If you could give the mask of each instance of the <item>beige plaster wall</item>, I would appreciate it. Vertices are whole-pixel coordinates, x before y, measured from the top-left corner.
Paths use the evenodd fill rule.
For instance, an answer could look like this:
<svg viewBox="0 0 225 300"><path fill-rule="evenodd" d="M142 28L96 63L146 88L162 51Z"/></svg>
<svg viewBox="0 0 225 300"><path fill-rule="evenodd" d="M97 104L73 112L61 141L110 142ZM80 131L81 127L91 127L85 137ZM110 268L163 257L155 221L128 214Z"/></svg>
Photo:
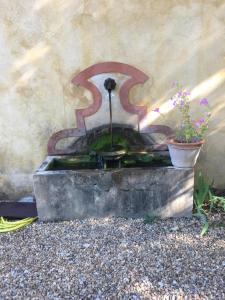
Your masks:
<svg viewBox="0 0 225 300"><path fill-rule="evenodd" d="M0 7L0 166L0 199L8 198L13 199L32 190L32 173L45 157L47 141L55 131L75 125L73 109L84 107L91 101L89 93L83 89L74 87L69 83L73 75L95 63L106 61L117 61L134 65L152 78L144 86L134 87L131 94L132 102L149 105L149 113L146 123L167 123L172 126L177 122L176 116L167 104L167 100L171 95L171 82L177 79L184 83L192 92L193 110L196 116L199 109L195 101L199 97L208 97L212 107L213 116L206 142L197 167L203 168L218 187L225 187L225 68L224 64L225 54L225 2L217 0L60 0L0 0ZM165 119L159 118L150 110L159 105L166 115Z"/></svg>

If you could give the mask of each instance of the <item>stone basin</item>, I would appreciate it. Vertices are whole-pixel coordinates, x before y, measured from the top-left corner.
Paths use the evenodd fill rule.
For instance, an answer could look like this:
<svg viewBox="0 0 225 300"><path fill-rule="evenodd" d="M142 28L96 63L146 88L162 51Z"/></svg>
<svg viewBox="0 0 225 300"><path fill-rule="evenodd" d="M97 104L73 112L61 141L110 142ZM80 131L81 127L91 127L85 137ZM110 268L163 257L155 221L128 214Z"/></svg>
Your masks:
<svg viewBox="0 0 225 300"><path fill-rule="evenodd" d="M130 168L110 169L106 170L100 169L55 170L53 171L49 169L54 159L63 159L63 157L49 155L33 176L34 191L36 200L38 215L39 219L44 221L67 220L89 218L109 217L113 216L117 217L134 218L146 217L146 215L157 216L161 218L178 217L188 217L192 215L193 199L194 174L193 170L177 169L171 166L161 167Z"/></svg>

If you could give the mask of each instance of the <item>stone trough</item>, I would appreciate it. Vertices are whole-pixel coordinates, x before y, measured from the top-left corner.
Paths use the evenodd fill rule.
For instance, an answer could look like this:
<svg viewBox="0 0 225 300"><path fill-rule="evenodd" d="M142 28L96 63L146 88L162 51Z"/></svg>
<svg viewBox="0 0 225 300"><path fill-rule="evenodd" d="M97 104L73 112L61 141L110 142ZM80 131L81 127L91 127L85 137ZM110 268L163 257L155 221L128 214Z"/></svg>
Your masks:
<svg viewBox="0 0 225 300"><path fill-rule="evenodd" d="M170 165L126 167L117 168L113 167L104 169L93 166L89 168L72 168L68 167L56 169L52 167L56 162L60 163L70 157L76 157L77 153L82 149L88 150L87 137L96 140L96 130L87 130L85 118L95 115L99 110L102 104L102 94L96 82L91 82L91 77L96 75L122 73L130 77L119 86L118 92L120 105L126 112L137 116L137 126L132 129L134 133L138 133L143 141L140 147L149 153L158 152L165 154L167 149L165 144L152 143L153 139L142 137L147 134L159 133L167 137L172 135L172 131L169 127L160 125L151 125L140 129L141 122L147 113L147 108L142 106L136 106L130 103L128 97L130 88L137 83L144 83L148 78L144 73L128 65L112 62L95 65L78 74L72 81L75 85L82 85L91 91L94 101L88 108L76 111L77 128L64 129L52 135L48 144L48 156L33 176L34 191L39 219L44 221L81 219L92 217L98 218L110 216L139 218L148 215L164 218L172 217L191 216L193 204L194 170L176 169ZM62 149L57 149L56 145L60 140L71 137L78 138L72 146ZM135 138L130 138L136 149L139 142L135 145Z"/></svg>
<svg viewBox="0 0 225 300"><path fill-rule="evenodd" d="M47 221L52 220L65 220L77 218L117 216L115 217L146 217L147 214L157 216L164 218L172 217L191 216L192 212L193 198L193 188L194 178L192 170L176 169L172 167L130 168L113 169L105 171L96 169L84 170L68 170L48 171L48 167L51 163L54 157L48 157L42 166L34 176L34 188L39 219Z"/></svg>

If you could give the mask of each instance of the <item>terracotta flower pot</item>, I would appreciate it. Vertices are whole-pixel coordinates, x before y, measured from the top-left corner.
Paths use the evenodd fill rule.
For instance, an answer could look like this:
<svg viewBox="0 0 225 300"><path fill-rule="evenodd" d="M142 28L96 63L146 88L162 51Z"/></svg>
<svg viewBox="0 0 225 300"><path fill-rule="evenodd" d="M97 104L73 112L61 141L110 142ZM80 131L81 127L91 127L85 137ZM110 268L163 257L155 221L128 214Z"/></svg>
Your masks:
<svg viewBox="0 0 225 300"><path fill-rule="evenodd" d="M193 168L195 165L200 152L201 148L205 141L204 140L194 143L181 143L177 142L172 138L167 140L167 143L172 163L174 167L181 168Z"/></svg>

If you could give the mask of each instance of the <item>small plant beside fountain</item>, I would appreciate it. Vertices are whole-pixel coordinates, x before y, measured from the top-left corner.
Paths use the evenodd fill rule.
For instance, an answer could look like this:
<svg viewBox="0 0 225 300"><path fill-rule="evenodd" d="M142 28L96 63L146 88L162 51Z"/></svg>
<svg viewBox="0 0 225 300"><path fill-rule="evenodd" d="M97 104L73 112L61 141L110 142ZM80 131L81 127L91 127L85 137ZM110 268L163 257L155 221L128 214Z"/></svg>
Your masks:
<svg viewBox="0 0 225 300"><path fill-rule="evenodd" d="M190 98L191 93L183 88L178 82L174 82L173 86L175 86L178 88L178 92L170 99L172 104L174 108L178 110L180 114L180 124L178 128L174 137L168 139L167 143L168 145L169 151L173 165L178 168L193 168L196 163L202 147L205 142L204 137L206 132L208 128L208 124L211 117L211 114L208 99L206 98L202 98L199 103L200 105L206 107L206 111L202 117L197 120L193 120L191 117L190 108ZM162 115L159 108L155 108L153 111Z"/></svg>

